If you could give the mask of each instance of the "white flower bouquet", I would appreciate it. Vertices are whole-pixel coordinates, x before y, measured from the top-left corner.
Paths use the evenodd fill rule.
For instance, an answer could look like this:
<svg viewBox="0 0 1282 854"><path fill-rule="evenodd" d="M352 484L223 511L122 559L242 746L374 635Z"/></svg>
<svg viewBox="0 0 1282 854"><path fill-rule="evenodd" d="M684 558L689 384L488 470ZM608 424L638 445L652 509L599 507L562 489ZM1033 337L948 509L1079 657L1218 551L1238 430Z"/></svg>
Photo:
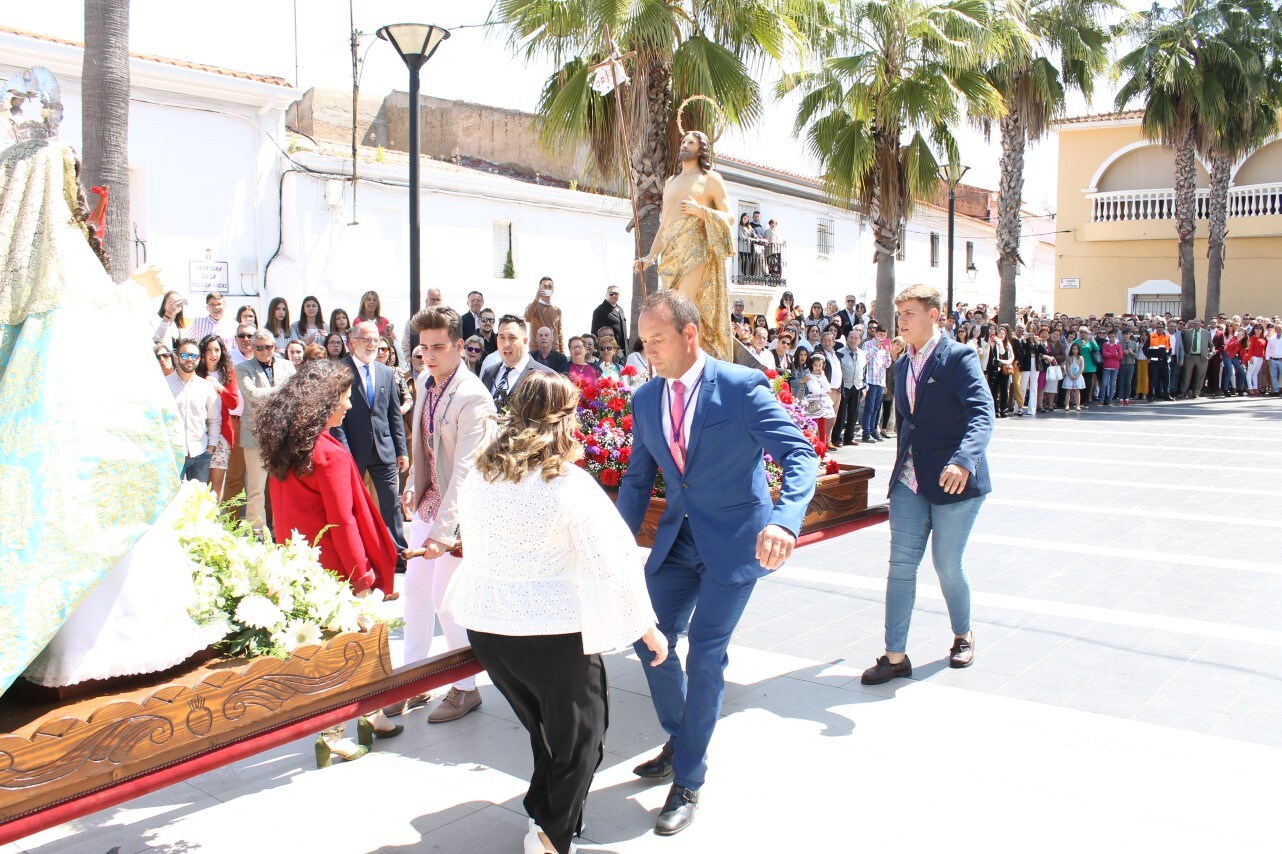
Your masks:
<svg viewBox="0 0 1282 854"><path fill-rule="evenodd" d="M215 647L232 656L270 655L283 658L300 646L320 643L324 637L389 620L381 614L379 597L357 597L346 582L320 565L319 549L295 531L284 546L257 538L248 523L223 516L212 491L204 484L187 480L175 499L179 508L177 527L179 540L187 552L197 592L197 603L189 610L193 619L201 623L225 619L230 631Z"/></svg>

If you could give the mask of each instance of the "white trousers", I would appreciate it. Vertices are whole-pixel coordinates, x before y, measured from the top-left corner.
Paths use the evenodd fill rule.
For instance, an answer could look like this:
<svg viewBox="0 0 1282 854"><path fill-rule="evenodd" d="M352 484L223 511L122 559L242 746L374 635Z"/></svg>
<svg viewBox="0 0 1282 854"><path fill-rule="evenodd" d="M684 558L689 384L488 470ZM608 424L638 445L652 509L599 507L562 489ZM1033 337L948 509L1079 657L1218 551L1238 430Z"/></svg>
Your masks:
<svg viewBox="0 0 1282 854"><path fill-rule="evenodd" d="M1022 370L1020 377L1019 403L1030 416L1035 416L1039 403L1038 381L1039 375L1038 371Z"/></svg>
<svg viewBox="0 0 1282 854"><path fill-rule="evenodd" d="M446 554L434 560L418 557L407 562L403 592L405 625L404 630L403 665L429 658L436 620L440 621L449 651L469 645L466 630L456 624L448 614L440 612L440 606L453 574L462 563L462 559ZM432 526L416 514L412 520L408 545L410 549L420 549ZM474 690L476 686L475 677L469 677L453 684L459 690Z"/></svg>
<svg viewBox="0 0 1282 854"><path fill-rule="evenodd" d="M1248 390L1258 390L1259 386L1259 377L1264 363L1264 359L1260 357L1252 357L1247 364L1247 386Z"/></svg>

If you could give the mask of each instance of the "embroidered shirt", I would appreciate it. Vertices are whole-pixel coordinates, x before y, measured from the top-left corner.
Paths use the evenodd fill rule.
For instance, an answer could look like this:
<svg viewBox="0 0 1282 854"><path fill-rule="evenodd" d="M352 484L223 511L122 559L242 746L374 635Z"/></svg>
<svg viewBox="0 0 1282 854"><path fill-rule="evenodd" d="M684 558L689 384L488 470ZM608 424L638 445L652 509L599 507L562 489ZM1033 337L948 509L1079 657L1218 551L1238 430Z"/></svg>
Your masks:
<svg viewBox="0 0 1282 854"><path fill-rule="evenodd" d="M928 343L922 348L916 351L909 345L908 350L908 367L905 380L905 390L910 412L915 412L918 378L926 363L941 339L941 333L936 329ZM918 484L910 446L898 479L915 493L918 492Z"/></svg>

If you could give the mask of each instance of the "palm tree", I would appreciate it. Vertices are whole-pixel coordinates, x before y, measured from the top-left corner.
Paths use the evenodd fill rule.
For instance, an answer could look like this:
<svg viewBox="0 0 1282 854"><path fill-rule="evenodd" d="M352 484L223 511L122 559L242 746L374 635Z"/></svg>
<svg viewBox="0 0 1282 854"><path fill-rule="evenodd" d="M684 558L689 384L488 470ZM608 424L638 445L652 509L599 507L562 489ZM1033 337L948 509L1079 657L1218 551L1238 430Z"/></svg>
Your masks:
<svg viewBox="0 0 1282 854"><path fill-rule="evenodd" d="M1131 33L1139 44L1116 61L1123 80L1115 99L1119 111L1136 98L1143 102L1142 130L1147 137L1170 145L1175 149L1174 205L1181 284L1181 317L1196 317L1197 299L1193 253L1197 219L1196 170L1198 152L1209 145L1208 129L1228 120L1233 107L1221 80L1211 70L1229 63L1236 50L1231 40L1231 28L1239 3L1226 0L1178 0L1173 7L1153 6L1138 16Z"/></svg>
<svg viewBox="0 0 1282 854"><path fill-rule="evenodd" d="M801 96L794 128L821 165L826 188L837 203L855 202L867 212L873 233L877 270L875 314L882 323L893 327L896 253L902 224L913 209L914 199L930 193L938 183L936 151L950 163L957 163L957 145L951 130L969 113L996 119L1002 108L1001 96L979 66L1001 44L990 26L989 6L977 0L857 0L847 7L830 57L816 67L785 75L775 89L780 96L799 91Z"/></svg>
<svg viewBox="0 0 1282 854"><path fill-rule="evenodd" d="M1064 112L1066 90L1075 89L1090 99L1096 77L1107 69L1111 30L1104 18L1120 6L1119 0L1017 0L1006 6L1001 24L1009 33L1010 52L987 69L988 80L1003 96L1005 109L998 121L1001 145L997 230L1000 322L1014 325L1017 305L1017 267L1024 263L1019 251L1022 228L1021 210L1026 146L1043 138L1053 119ZM991 134L992 121L983 121L985 135Z"/></svg>
<svg viewBox="0 0 1282 854"><path fill-rule="evenodd" d="M576 150L587 145L594 174L607 181L622 178L625 155L637 182L641 246L649 247L658 231L663 188L678 141L675 105L694 95L708 95L720 105L729 123L745 127L760 118L763 104L755 73L768 63L805 51L811 34L817 33L825 20L825 0L637 0L631 3L602 3L591 0L497 0L489 21L507 26L511 48L529 58L549 58L558 68L546 81L539 105L540 143L547 149ZM622 52L636 52L628 64L632 85L603 96L592 89L590 67L611 55L605 36L607 27ZM716 117L703 101L688 107L686 128L707 129ZM615 98L622 96L632 134L624 153L616 121ZM639 314L642 289L633 286L632 316ZM647 273L652 290L656 277L652 266Z"/></svg>
<svg viewBox="0 0 1282 854"><path fill-rule="evenodd" d="M106 186L109 192L104 246L108 254L110 274L119 283L130 275L130 189L128 165L128 116L130 95L129 42L129 0L85 0L85 44L82 69L82 96L83 112L82 145L83 164L81 180L85 187Z"/></svg>
<svg viewBox="0 0 1282 854"><path fill-rule="evenodd" d="M1239 3L1228 23L1232 25L1225 39L1234 50L1221 56L1207 71L1215 75L1225 89L1227 102L1233 106L1232 112L1209 124L1201 153L1210 164L1210 182L1207 203L1208 235L1208 272L1204 315L1209 322L1219 313L1228 211L1228 194L1233 164L1252 150L1264 144L1277 132L1279 110L1282 106L1282 48L1277 12L1266 3Z"/></svg>

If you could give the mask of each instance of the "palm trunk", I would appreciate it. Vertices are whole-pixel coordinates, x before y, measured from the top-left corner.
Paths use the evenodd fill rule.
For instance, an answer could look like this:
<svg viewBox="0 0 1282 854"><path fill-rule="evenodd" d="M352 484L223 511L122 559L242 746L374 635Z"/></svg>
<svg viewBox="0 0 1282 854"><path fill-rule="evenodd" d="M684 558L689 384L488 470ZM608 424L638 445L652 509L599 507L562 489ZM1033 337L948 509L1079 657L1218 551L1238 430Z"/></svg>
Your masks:
<svg viewBox="0 0 1282 854"><path fill-rule="evenodd" d="M1221 281L1224 263L1224 247L1227 230L1228 196L1232 164L1229 156L1216 151L1212 156L1212 165L1208 204L1208 275L1204 316L1209 324L1220 311Z"/></svg>
<svg viewBox="0 0 1282 854"><path fill-rule="evenodd" d="M104 245L112 278L119 283L130 274L130 191L128 161L128 119L130 92L129 47L129 3L125 0L85 0L85 44L82 69L82 102L83 108L82 148L83 159L82 182L86 188L105 185L109 192Z"/></svg>
<svg viewBox="0 0 1282 854"><path fill-rule="evenodd" d="M900 183L897 131L882 131L883 136L878 145L885 145L884 140L891 139L892 150L883 150L877 158L878 167L873 172L872 179L874 186L871 193L870 220L874 242L874 255L877 266L875 304L870 307L870 313L893 337L896 326L894 303L896 277L895 269L900 227L903 221L902 206L897 194Z"/></svg>
<svg viewBox="0 0 1282 854"><path fill-rule="evenodd" d="M1194 264L1194 241L1196 229L1196 187L1195 132L1192 124L1177 143L1175 155L1175 215L1178 240L1178 257L1181 274L1181 318L1190 319L1196 316L1196 282Z"/></svg>
<svg viewBox="0 0 1282 854"><path fill-rule="evenodd" d="M1023 262L1020 256L1020 239L1022 230L1021 209L1025 147L1025 139L1021 119L1013 107L1000 121L1002 152L999 165L1000 173L997 231L998 267L1000 280L999 303L999 322L1013 326L1016 322L1018 265Z"/></svg>
<svg viewBox="0 0 1282 854"><path fill-rule="evenodd" d="M633 169L637 182L638 212L642 251L649 252L660 226L663 189L669 170L669 126L672 120L671 70L666 64L656 61L648 67L646 77L646 107L641 128L633 127L633 133L640 132L639 140L631 153ZM650 267L643 276L634 274L630 316L635 331L645 294L654 292L658 286L657 267Z"/></svg>

